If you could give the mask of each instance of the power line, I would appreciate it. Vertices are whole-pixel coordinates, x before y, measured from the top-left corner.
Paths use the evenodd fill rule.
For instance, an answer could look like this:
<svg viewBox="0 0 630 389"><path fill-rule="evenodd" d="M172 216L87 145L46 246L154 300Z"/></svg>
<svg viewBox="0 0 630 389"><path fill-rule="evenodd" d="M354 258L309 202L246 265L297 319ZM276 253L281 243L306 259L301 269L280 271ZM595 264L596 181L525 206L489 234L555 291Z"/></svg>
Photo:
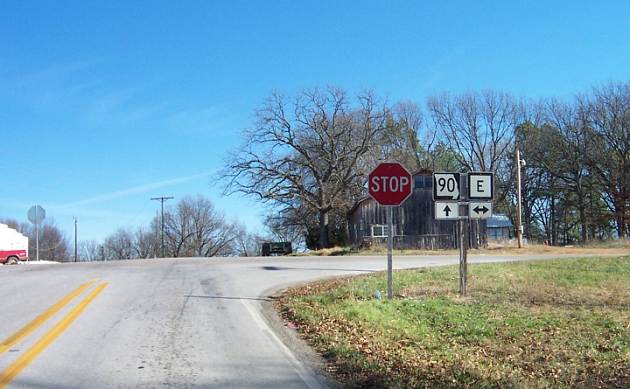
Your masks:
<svg viewBox="0 0 630 389"><path fill-rule="evenodd" d="M170 199L174 199L174 197L170 196L163 196L159 197L155 197L150 199L153 200L157 200L161 202L161 248L162 258L166 257L165 256L164 237L164 202Z"/></svg>

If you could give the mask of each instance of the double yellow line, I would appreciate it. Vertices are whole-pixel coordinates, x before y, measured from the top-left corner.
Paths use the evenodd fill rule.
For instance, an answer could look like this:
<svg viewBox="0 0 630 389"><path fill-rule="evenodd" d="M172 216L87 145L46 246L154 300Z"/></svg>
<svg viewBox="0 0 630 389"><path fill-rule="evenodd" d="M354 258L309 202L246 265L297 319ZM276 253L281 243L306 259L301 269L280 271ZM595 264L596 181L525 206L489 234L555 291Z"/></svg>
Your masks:
<svg viewBox="0 0 630 389"><path fill-rule="evenodd" d="M64 317L58 322L47 332L32 346L2 372L0 374L0 389L5 387L9 383L25 368L31 363L75 321L76 319L95 298L104 290L108 283L105 282L100 284L85 297ZM0 356L5 352L42 326L45 322L55 315L73 300L94 284L97 280L91 280L71 292L45 311L12 335L4 340L0 344Z"/></svg>

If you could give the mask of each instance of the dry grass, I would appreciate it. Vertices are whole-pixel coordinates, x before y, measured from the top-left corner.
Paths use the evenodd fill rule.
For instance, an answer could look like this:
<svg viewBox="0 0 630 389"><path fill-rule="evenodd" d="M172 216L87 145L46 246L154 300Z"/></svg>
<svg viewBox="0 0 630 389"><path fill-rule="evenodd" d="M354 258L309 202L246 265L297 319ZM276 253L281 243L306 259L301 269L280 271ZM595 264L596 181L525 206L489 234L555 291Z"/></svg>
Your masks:
<svg viewBox="0 0 630 389"><path fill-rule="evenodd" d="M513 245L495 244L491 244L486 248L475 250L470 250L471 253L476 253L495 254L499 255L506 254L548 254L592 254L596 255L601 254L624 255L630 254L630 242L625 240L602 243L594 243L582 246L558 246L536 245L527 245L520 249Z"/></svg>
<svg viewBox="0 0 630 389"><path fill-rule="evenodd" d="M528 255L545 254L570 255L587 254L600 255L604 254L613 255L625 255L630 254L630 241L626 240L616 240L618 241L592 243L584 246L558 246L536 245L527 245L520 249L513 245L490 243L487 248L477 249L470 249L469 252L474 255ZM317 250L313 250L301 253L295 253L294 256L331 256L354 255L385 255L388 249L384 246L374 246L369 248L356 249L348 247L335 247L327 249ZM394 250L394 255L454 255L458 253L457 249L447 250Z"/></svg>
<svg viewBox="0 0 630 389"><path fill-rule="evenodd" d="M457 296L457 267L449 267L395 272L395 300L382 302L371 297L375 290L384 290L386 281L383 274L337 279L308 285L291 290L277 303L287 320L296 323L304 337L330 361L331 369L346 385L358 387L630 387L630 256L614 258L598 258L522 263L470 265L469 298Z"/></svg>

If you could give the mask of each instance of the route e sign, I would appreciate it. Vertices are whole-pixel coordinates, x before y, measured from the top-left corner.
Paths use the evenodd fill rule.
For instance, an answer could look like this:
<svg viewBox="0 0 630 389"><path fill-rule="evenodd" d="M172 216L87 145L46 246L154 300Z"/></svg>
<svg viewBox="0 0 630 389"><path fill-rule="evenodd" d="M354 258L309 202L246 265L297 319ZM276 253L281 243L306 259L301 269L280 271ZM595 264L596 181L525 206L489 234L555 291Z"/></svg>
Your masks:
<svg viewBox="0 0 630 389"><path fill-rule="evenodd" d="M379 204L385 206L397 206L404 202L412 193L412 176L400 163L394 162L385 162L380 164L369 174L368 181L368 190L371 197Z"/></svg>
<svg viewBox="0 0 630 389"><path fill-rule="evenodd" d="M492 200L494 192L493 187L494 180L493 179L493 172L469 172L468 175L468 182L469 196L468 196L470 200Z"/></svg>
<svg viewBox="0 0 630 389"><path fill-rule="evenodd" d="M445 200L456 201L460 199L460 186L459 188L460 177L460 173L433 173L433 197L434 201Z"/></svg>

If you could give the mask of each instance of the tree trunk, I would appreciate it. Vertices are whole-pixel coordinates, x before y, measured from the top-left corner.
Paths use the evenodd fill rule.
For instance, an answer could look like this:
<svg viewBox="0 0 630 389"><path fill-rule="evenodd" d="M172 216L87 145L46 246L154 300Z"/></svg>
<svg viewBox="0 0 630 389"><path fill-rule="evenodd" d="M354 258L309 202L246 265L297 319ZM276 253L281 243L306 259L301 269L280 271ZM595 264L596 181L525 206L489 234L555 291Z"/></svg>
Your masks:
<svg viewBox="0 0 630 389"><path fill-rule="evenodd" d="M618 210L617 213L616 218L617 230L619 238L626 238L627 233L626 228L626 222L624 219L623 214L621 214Z"/></svg>
<svg viewBox="0 0 630 389"><path fill-rule="evenodd" d="M320 210L319 213L319 249L327 248L329 247L328 230L328 211L324 211Z"/></svg>
<svg viewBox="0 0 630 389"><path fill-rule="evenodd" d="M627 212L624 206L625 201L623 197L619 196L618 197L615 202L615 216L617 228L618 236L621 238L627 238L627 221L625 215Z"/></svg>
<svg viewBox="0 0 630 389"><path fill-rule="evenodd" d="M550 200L550 216L551 222L550 220L551 228L551 245L555 246L556 244L557 246L558 235L556 219L555 197L552 196Z"/></svg>
<svg viewBox="0 0 630 389"><path fill-rule="evenodd" d="M582 244L585 244L587 240L587 233L588 225L586 219L586 215L585 208L583 205L579 207L579 215L581 227L580 231L581 235L580 239Z"/></svg>

